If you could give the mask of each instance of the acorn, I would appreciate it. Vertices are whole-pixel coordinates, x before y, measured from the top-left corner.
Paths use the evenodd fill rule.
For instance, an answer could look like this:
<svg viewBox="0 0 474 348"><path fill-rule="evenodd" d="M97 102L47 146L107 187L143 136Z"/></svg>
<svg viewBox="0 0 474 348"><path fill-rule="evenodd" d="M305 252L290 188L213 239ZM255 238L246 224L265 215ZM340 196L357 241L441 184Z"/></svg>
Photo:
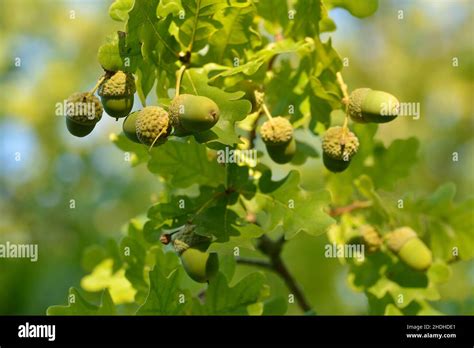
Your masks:
<svg viewBox="0 0 474 348"><path fill-rule="evenodd" d="M398 116L400 104L397 98L390 94L382 91L378 91L367 88L360 88L353 91L349 97L348 112L350 117L354 122L363 123L373 122L374 123L385 123L393 120Z"/></svg>
<svg viewBox="0 0 474 348"><path fill-rule="evenodd" d="M279 164L282 164L290 162L296 152L296 142L293 136L293 128L291 124L287 119L279 116L270 119L263 123L260 129L260 134L262 139L265 144L268 154L273 161Z"/></svg>
<svg viewBox="0 0 474 348"><path fill-rule="evenodd" d="M66 117L71 121L77 124L87 126L93 126L100 120L102 116L103 110L102 106L98 98L92 94L88 92L81 93L77 92L69 96L66 103Z"/></svg>
<svg viewBox="0 0 474 348"><path fill-rule="evenodd" d="M70 133L71 134L77 137L83 137L91 133L94 128L95 128L95 124L91 125L82 125L74 122L68 118L66 118L66 124L67 128Z"/></svg>
<svg viewBox="0 0 474 348"><path fill-rule="evenodd" d="M172 235L172 239L173 245L181 260L186 273L195 281L203 283L208 281L216 275L219 267L218 256L215 252L210 253L206 251L210 244L210 238L193 233L195 226L187 224L177 232Z"/></svg>
<svg viewBox="0 0 474 348"><path fill-rule="evenodd" d="M177 96L171 101L169 109L171 119L171 123L177 134L184 134L187 132L197 133L211 129L218 121L220 116L220 111L218 105L211 99L206 97L187 94L182 94Z"/></svg>
<svg viewBox="0 0 474 348"><path fill-rule="evenodd" d="M135 82L133 74L121 71L115 72L107 72L105 79L100 85L98 90L98 94L101 98L102 103L106 112L111 116L118 119L127 116L130 112L133 106L134 98L134 94L136 90Z"/></svg>
<svg viewBox="0 0 474 348"><path fill-rule="evenodd" d="M375 252L379 250L382 244L382 240L380 236L373 226L368 225L364 225L360 227L360 232L367 248L369 253L371 253Z"/></svg>
<svg viewBox="0 0 474 348"><path fill-rule="evenodd" d="M151 147L151 145L157 146L166 142L168 136L171 130L169 115L163 108L156 106L149 106L142 109L136 117L135 125L136 127L136 135L140 142Z"/></svg>
<svg viewBox="0 0 474 348"><path fill-rule="evenodd" d="M432 263L432 254L430 250L410 227L401 227L386 235L386 241L388 248L394 252L405 264L415 270L424 271L430 267Z"/></svg>
<svg viewBox="0 0 474 348"><path fill-rule="evenodd" d="M323 156L323 162L327 169L333 172L342 172L349 166L351 159L356 153L359 146L359 142L357 136L348 129L339 126L335 126L328 129L323 136L322 142Z"/></svg>
<svg viewBox="0 0 474 348"><path fill-rule="evenodd" d="M197 248L191 247L183 252L180 257L184 268L186 272L191 278L197 282L204 283L208 281L214 277L217 273L219 266L218 258L218 254L214 252L211 253L202 251Z"/></svg>
<svg viewBox="0 0 474 348"><path fill-rule="evenodd" d="M139 143L141 143L137 135L136 130L136 120L140 112L141 111L135 111L131 113L125 118L125 119L122 126L123 132L127 138L134 142Z"/></svg>

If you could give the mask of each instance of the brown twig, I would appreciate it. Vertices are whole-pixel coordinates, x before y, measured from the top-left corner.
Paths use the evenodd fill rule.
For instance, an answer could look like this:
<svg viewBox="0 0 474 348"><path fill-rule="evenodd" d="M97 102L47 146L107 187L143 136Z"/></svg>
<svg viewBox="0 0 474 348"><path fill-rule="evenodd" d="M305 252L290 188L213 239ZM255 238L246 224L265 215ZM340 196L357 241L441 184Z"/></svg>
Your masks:
<svg viewBox="0 0 474 348"><path fill-rule="evenodd" d="M281 257L281 252L285 240L283 236L275 242L266 235L262 235L259 239L257 247L261 252L269 257L269 261L270 269L278 274L284 281L286 285L295 297L297 302L301 309L305 312L312 310L312 308L300 287L295 279L288 269Z"/></svg>
<svg viewBox="0 0 474 348"><path fill-rule="evenodd" d="M333 217L338 216L339 216L345 213L350 212L354 210L366 208L372 206L372 201L355 201L350 204L350 205L339 207L330 208L329 215Z"/></svg>

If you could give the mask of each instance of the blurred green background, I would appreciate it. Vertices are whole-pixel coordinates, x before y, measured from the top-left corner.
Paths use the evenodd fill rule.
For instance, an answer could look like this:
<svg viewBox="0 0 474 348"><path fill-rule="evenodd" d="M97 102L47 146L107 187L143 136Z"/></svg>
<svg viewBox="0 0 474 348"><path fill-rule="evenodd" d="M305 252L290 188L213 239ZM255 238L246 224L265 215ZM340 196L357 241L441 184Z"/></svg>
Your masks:
<svg viewBox="0 0 474 348"><path fill-rule="evenodd" d="M55 116L55 103L61 103L71 92L91 90L102 71L96 59L97 50L107 35L123 27L108 17L108 7L112 1L0 0L0 184L0 243L39 243L39 260L35 264L28 260L0 259L0 314L44 314L47 306L66 302L67 289L71 286L78 287L84 272L81 266L81 253L88 245L105 243L108 238L119 239L128 220L144 212L160 193L160 182L142 166L131 168L123 153L110 142L108 134L121 132L121 124L106 116L88 138L74 138L67 133L64 118ZM360 20L339 8L330 13L338 27L336 32L323 34L322 38L332 37L334 47L349 63L342 73L350 89L367 86L391 92L404 102L420 102L421 118L415 121L407 117L399 117L388 126L382 125L376 136L387 144L394 139L416 136L421 140L420 161L409 177L401 180L397 186L397 192L431 193L445 181L453 181L458 186L457 201L471 196L474 191L473 83L474 3L469 0L443 1L383 0L374 16ZM366 297L349 289L346 279L347 272L337 259L324 258L325 235L315 238L300 234L285 248L283 256L319 314L367 314ZM442 300L434 306L446 314L474 314L474 261L453 265L453 277L441 288ZM321 160L314 159L299 167L305 188L320 188L323 184ZM287 291L282 281L273 274L267 274L273 293L285 295ZM236 279L253 270L247 266L239 266ZM459 162L452 166L451 156L454 151L459 153ZM451 60L458 57L459 67L453 67ZM68 208L72 198L76 203L75 209ZM289 313L298 313L296 306L289 308ZM284 174L291 166L286 166L279 170ZM19 152L21 160L15 160Z"/></svg>

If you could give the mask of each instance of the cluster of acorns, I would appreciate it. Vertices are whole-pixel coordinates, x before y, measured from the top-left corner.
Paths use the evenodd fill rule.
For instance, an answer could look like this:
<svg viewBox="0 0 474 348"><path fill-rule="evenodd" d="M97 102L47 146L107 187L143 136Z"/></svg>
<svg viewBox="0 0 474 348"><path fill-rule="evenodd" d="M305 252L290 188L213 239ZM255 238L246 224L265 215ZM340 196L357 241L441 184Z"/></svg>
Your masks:
<svg viewBox="0 0 474 348"><path fill-rule="evenodd" d="M68 106L66 114L66 123L69 131L72 135L83 137L89 134L101 118L104 109L111 116L117 119L126 117L123 123L124 134L132 141L150 146L157 146L165 142L170 134L178 136L185 136L209 130L219 121L220 111L216 103L208 97L186 94L181 94L172 99L168 111L158 106L149 106L137 111L130 113L133 106L134 96L136 89L133 74L121 71L106 73L98 88L98 94L101 98L101 102L92 92L72 94L67 100Z"/></svg>
<svg viewBox="0 0 474 348"><path fill-rule="evenodd" d="M349 97L347 108L348 115L354 122L361 123L385 123L391 121L397 117L399 112L399 101L391 94L381 91L377 91L367 88L360 88L353 91ZM335 126L328 129L323 136L322 140L323 158L323 162L327 169L333 172L339 172L343 171L349 166L351 159L357 152L359 145L359 141L356 135L346 127Z"/></svg>
<svg viewBox="0 0 474 348"><path fill-rule="evenodd" d="M79 137L83 137L91 133L97 123L101 120L104 109L111 116L117 119L127 116L130 112L133 106L134 94L136 90L134 78L132 74L121 71L113 72L107 71L104 76L101 83L98 87L98 95L102 98L99 100L92 92L74 93L67 99L66 118L66 122L67 128L72 135Z"/></svg>
<svg viewBox="0 0 474 348"><path fill-rule="evenodd" d="M418 236L414 230L409 227L400 227L386 234L384 238L388 249L395 253L401 261L411 268L418 271L425 271L432 265L432 254L430 250L422 240ZM372 226L366 225L361 227L361 234L369 252L374 252L380 249L383 242L382 238Z"/></svg>
<svg viewBox="0 0 474 348"><path fill-rule="evenodd" d="M368 88L360 88L353 91L349 97L347 103L347 111L349 116L354 122L361 123L386 123L396 118L398 114L399 104L397 98L385 92L372 90ZM327 129L322 138L323 160L324 165L332 172L342 172L349 166L351 159L356 153L359 146L358 137L345 126L335 126ZM290 122L285 118L279 116L271 118L262 124L260 131L261 138L265 144L268 153L274 162L281 164L290 162L295 154L296 150L296 143L293 134L293 128Z"/></svg>

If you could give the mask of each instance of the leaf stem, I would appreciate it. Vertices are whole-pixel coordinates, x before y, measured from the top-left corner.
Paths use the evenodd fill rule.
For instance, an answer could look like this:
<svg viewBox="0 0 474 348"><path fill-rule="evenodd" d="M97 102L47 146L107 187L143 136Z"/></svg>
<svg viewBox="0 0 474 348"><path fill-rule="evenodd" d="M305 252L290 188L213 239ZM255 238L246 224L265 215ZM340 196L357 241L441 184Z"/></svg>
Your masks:
<svg viewBox="0 0 474 348"><path fill-rule="evenodd" d="M337 72L336 76L337 80L337 82L343 94L343 103L346 105L349 99L348 87L345 83L342 76L341 72Z"/></svg>
<svg viewBox="0 0 474 348"><path fill-rule="evenodd" d="M181 82L184 72L186 68L186 65L182 65L180 69L176 72L176 88L175 95L176 97L179 96L180 92L180 88Z"/></svg>
<svg viewBox="0 0 474 348"><path fill-rule="evenodd" d="M103 75L97 82L93 89L91 89L89 93L92 94L94 94L104 80L106 76L107 75Z"/></svg>
<svg viewBox="0 0 474 348"><path fill-rule="evenodd" d="M265 114L269 120L272 120L273 117L272 116L268 109L268 108L264 102L262 102L262 105L261 105L263 109Z"/></svg>

